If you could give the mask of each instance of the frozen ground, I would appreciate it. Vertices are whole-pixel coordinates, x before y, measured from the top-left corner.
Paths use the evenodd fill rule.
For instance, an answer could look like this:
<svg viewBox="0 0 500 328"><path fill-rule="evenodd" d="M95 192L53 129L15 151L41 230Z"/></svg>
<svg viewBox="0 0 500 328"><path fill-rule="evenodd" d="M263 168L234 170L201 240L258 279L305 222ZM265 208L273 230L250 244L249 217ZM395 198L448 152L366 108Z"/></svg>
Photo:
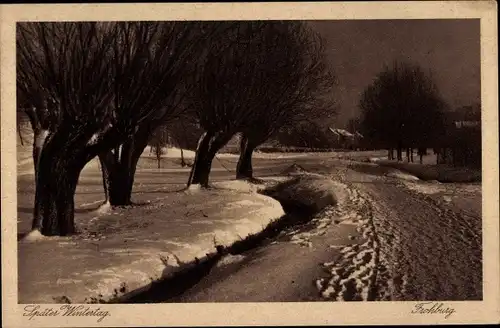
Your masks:
<svg viewBox="0 0 500 328"><path fill-rule="evenodd" d="M391 168L363 162L371 157L384 157L385 151L377 152L274 154L256 154L254 162L255 175L259 177L279 176L294 162L310 172L330 177L339 205L325 208L313 218L310 224L285 231L273 242L240 255L226 258L205 278L188 292L173 301L189 302L220 301L423 300L474 300L482 298L481 241L481 184L451 183L444 184L434 181L423 181L410 174ZM183 188L189 174L189 168L180 168L178 154L175 149L162 156L161 169L156 168L156 159L146 151L140 162L133 195L134 202L150 203L141 207L105 213L102 217L112 218L113 224L102 226L106 220L94 219L102 198L102 183L97 161L90 163L81 176L76 195L76 217L88 234L89 243L101 243L99 230L108 230L110 236L118 230L144 229L132 216L179 220L178 226L191 223L181 220L177 208L188 209L189 203L183 205L178 191ZM18 160L18 235L23 235L30 230L34 194L32 165L26 155ZM228 182L234 179L237 155L221 154L214 160L211 181L226 189L236 188L239 193L253 193L253 188ZM193 226L208 226L215 221L201 215ZM255 199L236 199L233 203L242 208L252 204ZM136 238L136 249L147 241ZM197 197L194 189L188 197ZM193 155L185 152L185 158ZM170 257L168 261L178 261Z"/></svg>
<svg viewBox="0 0 500 328"><path fill-rule="evenodd" d="M406 172L424 181L435 181L447 183L451 182L458 183L481 182L482 175L480 169L457 167L453 167L452 165L444 164L425 164L400 162L385 160L378 160L375 162L379 165L390 167Z"/></svg>
<svg viewBox="0 0 500 328"><path fill-rule="evenodd" d="M193 188L182 192L188 178L189 168L181 168L178 149L169 149L162 158L160 170L156 168L157 160L146 151L139 162L134 188L133 200L140 206L113 209L102 205L103 196L101 175L98 160L93 160L87 165L81 174L75 197L76 210L75 219L79 235L66 238L25 238L31 227L34 197L34 183L33 166L28 144L18 152L18 196L19 288L20 302L50 302L67 298L73 301L106 300L115 295L117 290L120 295L173 272L188 262L203 258L208 253L213 253L218 245L226 246L251 234L259 232L270 222L283 215L283 209L276 200L257 194L256 186L234 180L237 155L219 154L214 161L211 179L214 190L204 191ZM257 154L253 169L259 177L270 183L266 177L278 175L298 157L288 154L286 159L260 158ZM184 155L188 158L193 154L186 151ZM86 292L80 293L84 284Z"/></svg>
<svg viewBox="0 0 500 328"><path fill-rule="evenodd" d="M234 182L214 183L214 189L204 190L195 187L182 191L158 191L148 196L155 196L146 204L123 208L101 208L76 215L76 223L79 234L68 237L54 237L24 238L18 243L19 261L19 302L24 303L51 303L55 301L68 300L75 303L107 301L147 286L154 281L168 277L194 262L216 254L218 247L227 247L248 236L262 231L265 226L284 215L281 205L271 198L256 193L254 188L246 183Z"/></svg>
<svg viewBox="0 0 500 328"><path fill-rule="evenodd" d="M328 175L337 182L338 206L324 209L307 225L283 231L281 237L265 246L247 253L235 262L219 268L182 296L167 301L172 302L208 302L269 301L276 302L299 301L359 301L450 300L482 300L481 189L480 184L442 184L434 182L424 182L392 169L371 164L336 160L301 165L306 169Z"/></svg>

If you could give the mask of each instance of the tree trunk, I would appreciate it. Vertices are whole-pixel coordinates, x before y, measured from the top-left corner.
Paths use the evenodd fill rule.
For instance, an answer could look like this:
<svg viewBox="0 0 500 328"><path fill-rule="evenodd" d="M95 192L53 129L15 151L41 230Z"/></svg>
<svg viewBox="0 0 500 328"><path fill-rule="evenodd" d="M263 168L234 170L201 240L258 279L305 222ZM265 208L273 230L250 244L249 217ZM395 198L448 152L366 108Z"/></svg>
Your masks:
<svg viewBox="0 0 500 328"><path fill-rule="evenodd" d="M207 133L205 132L199 137L195 154L195 156L192 167L191 166L190 174L188 179L187 186L188 187L192 184L194 172L195 170L199 155L200 149L204 140L207 135Z"/></svg>
<svg viewBox="0 0 500 328"><path fill-rule="evenodd" d="M111 152L105 155L100 155L101 164L103 169L103 184L105 196L105 201L110 203L113 206L123 206L132 204L131 197L135 173L136 164L130 161L120 162L122 161L117 162L112 158L113 154ZM101 156L105 156L106 158L101 159Z"/></svg>
<svg viewBox="0 0 500 328"><path fill-rule="evenodd" d="M417 148L417 153L419 157L419 163L422 164L423 164L423 156L426 155L427 155L427 148L422 147L418 147L420 148Z"/></svg>
<svg viewBox="0 0 500 328"><path fill-rule="evenodd" d="M183 149L184 148L180 147L181 157L181 166L184 167L186 166L186 163L184 157Z"/></svg>
<svg viewBox="0 0 500 328"><path fill-rule="evenodd" d="M103 153L98 155L98 156L102 173L103 182L103 186L105 198L105 203L109 203L109 193L110 175L110 171L111 169L109 161L106 157L108 156L112 156L112 152L107 152Z"/></svg>
<svg viewBox="0 0 500 328"><path fill-rule="evenodd" d="M19 136L21 144L21 146L24 146L24 142L21 130L21 126L18 122L17 127Z"/></svg>
<svg viewBox="0 0 500 328"><path fill-rule="evenodd" d="M42 151L44 144L45 140L50 132L47 130L41 129L37 129L35 130L34 131L33 152L33 154L32 152L35 175L35 180L36 182L36 177L38 173L38 170L40 155Z"/></svg>
<svg viewBox="0 0 500 328"><path fill-rule="evenodd" d="M64 236L75 232L74 219L74 196L79 176L81 171L85 165L91 158L86 156L83 148L71 147L66 144L68 138L59 134L52 137L50 141L46 141L39 155L36 182L34 217L32 228L39 230L44 235L57 235Z"/></svg>
<svg viewBox="0 0 500 328"><path fill-rule="evenodd" d="M240 143L240 156L237 164L236 175L236 179L252 179L253 177L252 158L253 152L255 148L253 145L249 144L248 138L242 135Z"/></svg>
<svg viewBox="0 0 500 328"><path fill-rule="evenodd" d="M162 168L161 167L161 159L162 151L162 147L160 143L157 143L155 150L156 149L157 166L158 169Z"/></svg>
<svg viewBox="0 0 500 328"><path fill-rule="evenodd" d="M218 150L222 148L231 138L235 134L228 133L222 134L210 133L211 132L202 134L199 140L194 162L191 171L187 185L188 187L192 184L199 184L204 187L208 187L209 174L210 174L212 162Z"/></svg>
<svg viewBox="0 0 500 328"><path fill-rule="evenodd" d="M414 149L412 148L410 148L410 159L413 164L414 160L413 154L414 155L413 153Z"/></svg>
<svg viewBox="0 0 500 328"><path fill-rule="evenodd" d="M213 141L213 135L210 133L205 133L200 139L198 147L193 165L191 174L190 179L188 182L188 186L192 184L200 184L205 187L209 186L208 185L208 181L209 175L211 169L212 161L215 156L211 156L210 148Z"/></svg>
<svg viewBox="0 0 500 328"><path fill-rule="evenodd" d="M191 183L192 184L199 184L204 187L208 187L209 176L213 159L215 156L207 152L203 155L198 158L198 162L196 163L196 167L193 173L193 177Z"/></svg>
<svg viewBox="0 0 500 328"><path fill-rule="evenodd" d="M42 122L37 114L35 107L33 107L26 110L25 112L29 119L32 130L34 134L32 155L33 159L34 168L35 174L35 178L38 171L38 163L40 154L46 138L48 134L48 126L42 126Z"/></svg>
<svg viewBox="0 0 500 328"><path fill-rule="evenodd" d="M402 161L403 160L402 157L402 147L400 146L398 146L397 151L397 159L398 161Z"/></svg>
<svg viewBox="0 0 500 328"><path fill-rule="evenodd" d="M393 148L389 148L388 151L388 159L390 160L394 160L394 150Z"/></svg>
<svg viewBox="0 0 500 328"><path fill-rule="evenodd" d="M131 167L125 163L120 163L112 170L110 174L109 185L109 197L110 205L115 206L123 206L132 204L131 197L134 177L131 171Z"/></svg>
<svg viewBox="0 0 500 328"><path fill-rule="evenodd" d="M140 130L135 134L133 139L129 140L122 144L120 153L118 155L118 148L113 152L109 151L99 155L101 163L103 176L103 184L105 195L105 199L113 206L123 206L132 204L131 198L136 170L138 161L147 144L149 133L147 130Z"/></svg>

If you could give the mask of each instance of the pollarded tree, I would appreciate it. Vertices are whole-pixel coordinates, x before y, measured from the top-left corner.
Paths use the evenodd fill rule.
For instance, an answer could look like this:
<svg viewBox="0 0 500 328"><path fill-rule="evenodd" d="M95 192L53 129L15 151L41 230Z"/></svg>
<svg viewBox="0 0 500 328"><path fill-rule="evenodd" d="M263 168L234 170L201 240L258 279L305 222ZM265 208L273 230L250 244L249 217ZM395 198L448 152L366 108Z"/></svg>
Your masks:
<svg viewBox="0 0 500 328"><path fill-rule="evenodd" d="M443 117L442 113L446 105L441 97L435 84L430 76L425 74L419 66L403 62L395 62L392 68L386 67L376 78L372 84L365 89L360 100L360 107L362 114L362 128L365 136L377 144L389 148L389 154L393 153L391 149L396 148L398 152L398 160L402 160L402 148L410 149L415 147L424 148L431 147L434 141L438 139L443 130Z"/></svg>
<svg viewBox="0 0 500 328"><path fill-rule="evenodd" d="M150 22L118 23L69 22L53 23L30 23L18 23L17 30L17 56L18 92L35 111L38 117L47 118L46 135L41 144L37 167L35 203L33 228L45 235L65 235L75 232L74 219L74 195L80 172L91 159L134 138L135 134L153 118L173 114L170 110L170 95L175 93L183 75L185 66L196 47L206 39L206 31L195 23L175 22L168 23ZM133 155L130 166L135 168Z"/></svg>
<svg viewBox="0 0 500 328"><path fill-rule="evenodd" d="M37 229L47 235L63 235L74 232L74 206L73 197L80 172L88 161L96 155L91 153L94 147L87 145L92 136L101 129L102 122L110 116L109 106L112 96L109 92L111 69L109 61L112 57L111 44L116 32L115 28L102 29L95 23L80 24L76 23L20 23L17 27L18 34L17 43L18 59L17 66L19 95L31 106L37 118L42 122L43 138L40 142L38 152L34 157L37 172L33 229Z"/></svg>
<svg viewBox="0 0 500 328"><path fill-rule="evenodd" d="M142 37L152 34L159 33L162 39L148 42L149 46L145 47L146 57L126 57L126 48L138 42L145 42L141 39L136 40L129 38L137 36L129 23L123 26L124 33L121 37L122 42L117 45L124 56L119 61L117 77L115 84L115 92L118 96L115 100L115 107L121 108L150 107L151 111L147 118L139 121L133 133L113 150L98 154L103 168L103 181L107 200L113 205L127 205L132 203L131 198L136 167L139 159L154 131L160 127L182 116L186 109L184 99L192 86L192 80L184 79L187 75L192 74L194 65L193 61L204 51L204 47L221 31L228 28L227 24L218 22L170 22L168 23L141 23L149 29L142 32ZM119 64L124 60L131 65Z"/></svg>
<svg viewBox="0 0 500 328"><path fill-rule="evenodd" d="M320 117L324 119L335 114L336 108L332 100L332 92L335 82L334 76L326 64L324 56L324 47L321 37L310 29L302 22L284 22L276 24L271 28L265 30L266 35L263 42L272 54L261 69L265 78L263 82L266 87L261 94L257 95L260 99L260 107L256 107L256 112L243 127L240 148L240 156L237 167L236 178L253 179L252 159L253 151L285 126L294 124L299 122L310 121Z"/></svg>
<svg viewBox="0 0 500 328"><path fill-rule="evenodd" d="M278 48L272 47L276 40L276 35L267 31L276 31L277 26L284 23L278 22L253 21L236 23L207 48L206 53L201 57L194 78L198 87L194 88L189 98L190 105L193 109L199 123L205 131L199 141L195 158L188 184L200 184L207 187L212 162L217 152L237 133L243 130L245 126L265 103L263 95L269 92L270 85L267 68L269 67L267 61L271 60Z"/></svg>

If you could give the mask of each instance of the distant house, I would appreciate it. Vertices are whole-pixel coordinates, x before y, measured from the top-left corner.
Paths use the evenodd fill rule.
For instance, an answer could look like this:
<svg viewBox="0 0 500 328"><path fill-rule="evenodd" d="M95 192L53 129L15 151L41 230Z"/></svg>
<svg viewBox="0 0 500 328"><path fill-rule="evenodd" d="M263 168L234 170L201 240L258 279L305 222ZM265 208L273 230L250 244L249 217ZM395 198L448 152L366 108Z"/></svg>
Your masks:
<svg viewBox="0 0 500 328"><path fill-rule="evenodd" d="M439 146L436 150L437 154L437 164L451 164L457 166L467 166L480 167L482 154L481 147L481 118L480 107L466 106L448 114L445 126L444 137L439 141Z"/></svg>
<svg viewBox="0 0 500 328"><path fill-rule="evenodd" d="M341 129L329 127L328 129L333 135L334 140L333 141L335 148L346 149L351 149L353 144L354 139L354 135L347 131L343 129Z"/></svg>
<svg viewBox="0 0 500 328"><path fill-rule="evenodd" d="M329 130L333 135L335 139L334 142L336 148L347 149L351 149L353 150L362 148L362 142L364 138L362 134L357 131L353 133L343 129L335 128L330 127Z"/></svg>

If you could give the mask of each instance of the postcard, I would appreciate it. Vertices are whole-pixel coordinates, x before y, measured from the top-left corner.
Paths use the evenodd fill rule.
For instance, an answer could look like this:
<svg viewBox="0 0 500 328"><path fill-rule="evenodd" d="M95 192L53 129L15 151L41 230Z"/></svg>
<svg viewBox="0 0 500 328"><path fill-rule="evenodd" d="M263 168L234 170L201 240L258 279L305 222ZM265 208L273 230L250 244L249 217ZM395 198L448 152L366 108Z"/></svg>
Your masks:
<svg viewBox="0 0 500 328"><path fill-rule="evenodd" d="M496 3L491 1L410 2L226 3L1 5L1 21L2 311L6 327L47 327L418 324L500 323L498 154L498 52Z"/></svg>

